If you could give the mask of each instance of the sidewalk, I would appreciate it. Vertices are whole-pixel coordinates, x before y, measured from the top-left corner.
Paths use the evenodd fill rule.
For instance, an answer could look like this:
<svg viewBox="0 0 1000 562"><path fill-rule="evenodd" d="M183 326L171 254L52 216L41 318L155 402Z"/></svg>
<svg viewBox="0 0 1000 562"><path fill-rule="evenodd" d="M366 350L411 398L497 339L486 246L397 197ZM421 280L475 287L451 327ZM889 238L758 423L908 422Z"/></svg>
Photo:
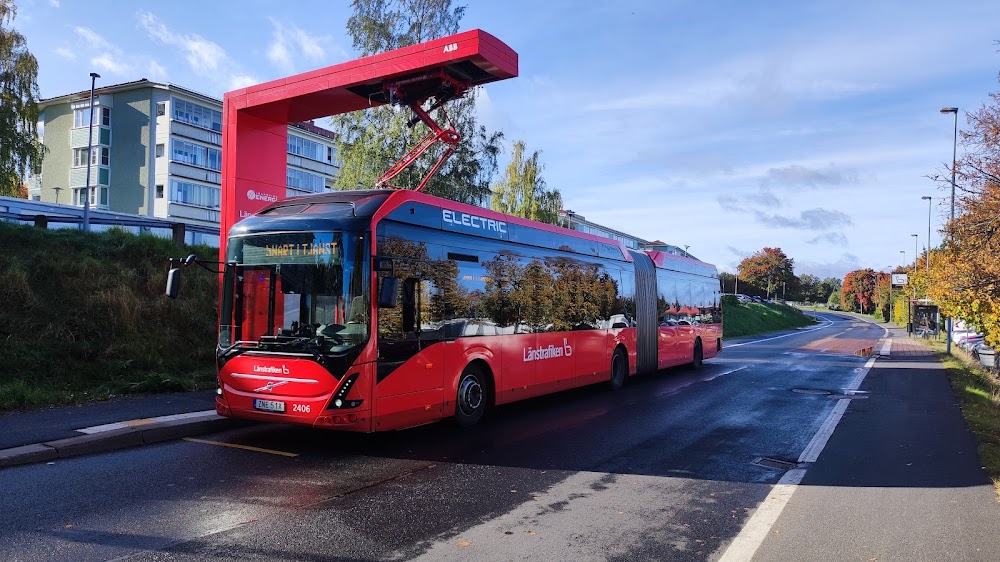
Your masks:
<svg viewBox="0 0 1000 562"><path fill-rule="evenodd" d="M104 402L49 408L24 412L0 414L0 468L5 467L153 443L223 430L241 423L215 414L215 391L199 391L182 393L129 397Z"/></svg>
<svg viewBox="0 0 1000 562"><path fill-rule="evenodd" d="M902 328L879 323L890 332L872 351L876 359L860 387L860 399L852 399L823 451L789 492L788 502L753 555L753 560L956 560L995 560L1000 549L1000 509L992 483L981 466L975 439L966 424L941 362L918 340L910 338Z"/></svg>

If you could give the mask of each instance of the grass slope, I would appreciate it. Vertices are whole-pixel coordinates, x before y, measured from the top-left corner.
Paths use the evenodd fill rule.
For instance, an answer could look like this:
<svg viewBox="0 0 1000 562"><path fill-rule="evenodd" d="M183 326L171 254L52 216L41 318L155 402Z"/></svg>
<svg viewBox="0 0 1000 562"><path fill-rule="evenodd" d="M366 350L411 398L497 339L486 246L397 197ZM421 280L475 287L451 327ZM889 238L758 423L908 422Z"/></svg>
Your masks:
<svg viewBox="0 0 1000 562"><path fill-rule="evenodd" d="M979 455L985 470L994 483L997 501L1000 502L1000 379L997 372L984 369L967 353L953 345L953 355L947 355L945 341L917 340L933 350L945 368L954 393L959 398L963 415L970 429L977 439Z"/></svg>
<svg viewBox="0 0 1000 562"><path fill-rule="evenodd" d="M169 240L149 235L134 235L118 230L90 234L68 229L51 230L0 222L0 238L4 247L0 255L0 411L46 405L104 399L121 394L207 388L214 386L214 347L217 312L217 276L203 270L185 271L183 297L173 302L162 295L169 258L193 253L214 260L218 250L206 247L181 249Z"/></svg>
<svg viewBox="0 0 1000 562"><path fill-rule="evenodd" d="M807 326L815 323L814 318L808 316L799 310L782 304L742 303L735 297L727 295L723 297L723 339L739 338L764 333L797 328Z"/></svg>

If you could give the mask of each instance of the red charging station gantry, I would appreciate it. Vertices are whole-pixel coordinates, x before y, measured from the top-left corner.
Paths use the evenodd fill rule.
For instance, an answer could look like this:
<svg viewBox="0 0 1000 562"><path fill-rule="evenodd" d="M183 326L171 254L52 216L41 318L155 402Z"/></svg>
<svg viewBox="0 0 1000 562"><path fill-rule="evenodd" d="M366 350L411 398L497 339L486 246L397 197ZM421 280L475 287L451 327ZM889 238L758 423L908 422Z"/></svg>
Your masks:
<svg viewBox="0 0 1000 562"><path fill-rule="evenodd" d="M442 38L229 92L224 95L223 108L224 112L220 245L223 252L228 231L235 223L271 203L286 197L287 126L292 123L350 112L391 103L409 106L417 116L410 124L423 121L432 131L381 177L375 185L383 186L436 142L448 144L447 149L417 189L421 189L458 142L459 136L452 126L441 127L428 114L474 86L518 76L518 54L498 39L481 30L472 30ZM433 101L426 111L423 105L433 97Z"/></svg>

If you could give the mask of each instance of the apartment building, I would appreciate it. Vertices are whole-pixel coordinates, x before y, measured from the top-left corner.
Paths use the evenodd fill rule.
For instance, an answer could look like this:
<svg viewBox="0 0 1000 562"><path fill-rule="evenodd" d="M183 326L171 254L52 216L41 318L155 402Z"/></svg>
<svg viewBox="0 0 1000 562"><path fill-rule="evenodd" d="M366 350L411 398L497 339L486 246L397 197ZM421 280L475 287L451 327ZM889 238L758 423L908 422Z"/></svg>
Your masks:
<svg viewBox="0 0 1000 562"><path fill-rule="evenodd" d="M142 80L97 88L92 109L89 90L40 100L39 132L47 151L40 168L33 171L28 180L29 199L83 207L87 181L87 150L91 111L94 115L90 163L90 206L96 210L142 215L202 226L219 226L222 141L222 101L179 86ZM287 165L287 196L328 191L337 172L333 133L311 123L289 125Z"/></svg>
<svg viewBox="0 0 1000 562"><path fill-rule="evenodd" d="M686 249L657 240L650 241L589 221L583 216L571 210L560 210L558 216L558 224L566 228L618 241L628 248L635 250L657 250L676 255L694 258Z"/></svg>

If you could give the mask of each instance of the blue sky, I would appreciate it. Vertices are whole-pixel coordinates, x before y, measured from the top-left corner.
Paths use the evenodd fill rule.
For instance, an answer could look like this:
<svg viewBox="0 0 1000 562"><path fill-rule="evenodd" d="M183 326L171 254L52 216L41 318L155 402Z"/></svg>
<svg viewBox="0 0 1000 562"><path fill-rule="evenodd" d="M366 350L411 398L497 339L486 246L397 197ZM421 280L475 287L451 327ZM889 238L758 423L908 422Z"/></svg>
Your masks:
<svg viewBox="0 0 1000 562"><path fill-rule="evenodd" d="M742 258L766 246L781 247L795 262L795 273L842 277L849 270L866 267L882 271L913 259L915 234L926 245L928 204L919 197L931 194L932 245L938 245L949 194L928 179L951 160L953 117L938 113L942 106L960 106L959 128L965 127L965 111L981 107L998 86L1000 2L963 0L949 2L840 0L808 2L682 1L545 2L468 0L462 30L480 28L498 37L520 54L520 77L487 86L478 101L482 123L540 152L548 185L561 191L566 207L591 220L639 236L685 246L696 256L731 272ZM357 58L345 29L350 2L299 0L291 2L160 2L97 0L19 0L15 23L39 61L39 86L43 98L89 89L89 72L98 72L105 86L145 78L172 83L220 98L228 90Z"/></svg>

